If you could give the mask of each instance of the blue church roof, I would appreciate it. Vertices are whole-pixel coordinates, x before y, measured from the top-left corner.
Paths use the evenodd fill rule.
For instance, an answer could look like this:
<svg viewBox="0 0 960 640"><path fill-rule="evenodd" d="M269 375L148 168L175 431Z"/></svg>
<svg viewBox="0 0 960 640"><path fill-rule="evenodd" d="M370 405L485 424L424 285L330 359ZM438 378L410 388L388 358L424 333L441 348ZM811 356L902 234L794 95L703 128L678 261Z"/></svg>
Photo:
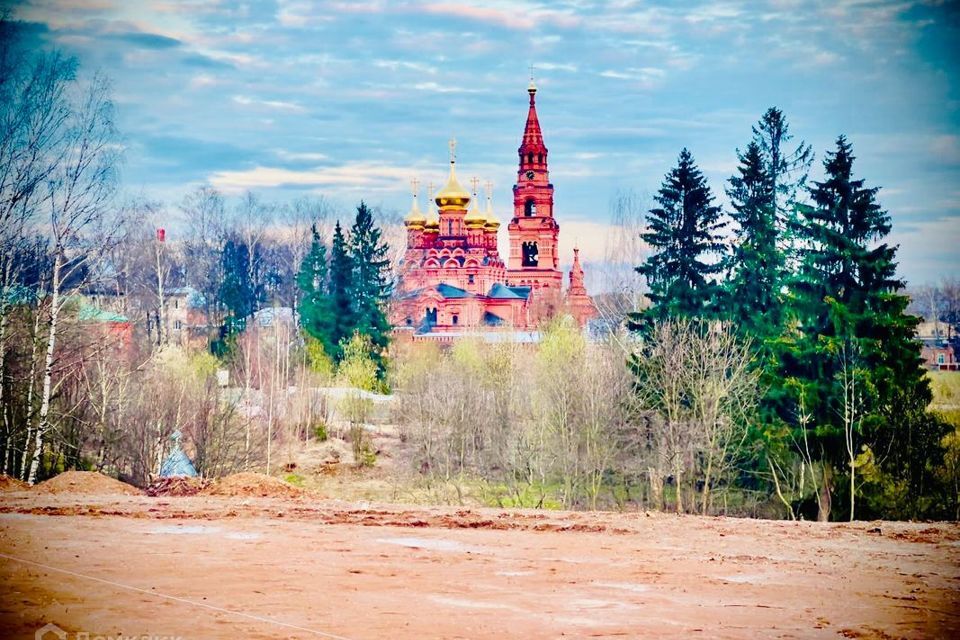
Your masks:
<svg viewBox="0 0 960 640"><path fill-rule="evenodd" d="M445 298L452 299L460 299L474 297L468 291L445 283L441 283L436 286L437 291Z"/></svg>
<svg viewBox="0 0 960 640"><path fill-rule="evenodd" d="M529 295L530 289L529 287L509 287L499 283L495 283L491 288L487 297L501 299L527 299Z"/></svg>
<svg viewBox="0 0 960 640"><path fill-rule="evenodd" d="M488 311L484 313L483 318L483 323L488 326L500 326L504 324L504 319Z"/></svg>

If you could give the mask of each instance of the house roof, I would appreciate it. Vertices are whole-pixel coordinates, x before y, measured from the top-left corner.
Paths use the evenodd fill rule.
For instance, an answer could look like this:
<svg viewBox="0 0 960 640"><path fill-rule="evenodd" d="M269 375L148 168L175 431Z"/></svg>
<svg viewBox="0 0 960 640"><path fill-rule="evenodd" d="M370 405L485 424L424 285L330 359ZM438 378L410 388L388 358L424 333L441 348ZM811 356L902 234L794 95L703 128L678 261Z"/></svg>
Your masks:
<svg viewBox="0 0 960 640"><path fill-rule="evenodd" d="M172 289L169 293L170 296L185 297L189 308L202 308L205 304L205 299L204 295L193 287L186 286Z"/></svg>
<svg viewBox="0 0 960 640"><path fill-rule="evenodd" d="M121 314L104 310L88 305L84 305L79 309L78 316L78 320L86 322L109 323L125 323L130 322L128 318Z"/></svg>

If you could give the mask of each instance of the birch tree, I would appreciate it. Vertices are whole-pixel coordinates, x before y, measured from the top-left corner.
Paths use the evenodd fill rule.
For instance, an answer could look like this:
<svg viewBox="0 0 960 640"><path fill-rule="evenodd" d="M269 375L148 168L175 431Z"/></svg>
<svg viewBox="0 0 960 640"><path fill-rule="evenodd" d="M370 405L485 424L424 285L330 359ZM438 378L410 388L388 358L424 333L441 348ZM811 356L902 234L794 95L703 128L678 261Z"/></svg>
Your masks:
<svg viewBox="0 0 960 640"><path fill-rule="evenodd" d="M32 449L27 481L31 483L35 481L42 455L44 440L51 427L50 414L54 380L53 374L61 312L71 293L80 290L87 281L86 274L94 272L91 268L112 243L116 226L106 220L117 182L116 172L119 159L118 140L108 82L103 76L95 75L88 84L72 86L67 116L63 122L62 151L53 150L57 157L54 168L48 174L45 204L46 214L41 224L50 238L52 264L49 276L49 292L47 301L46 338L39 409L33 442L28 444Z"/></svg>

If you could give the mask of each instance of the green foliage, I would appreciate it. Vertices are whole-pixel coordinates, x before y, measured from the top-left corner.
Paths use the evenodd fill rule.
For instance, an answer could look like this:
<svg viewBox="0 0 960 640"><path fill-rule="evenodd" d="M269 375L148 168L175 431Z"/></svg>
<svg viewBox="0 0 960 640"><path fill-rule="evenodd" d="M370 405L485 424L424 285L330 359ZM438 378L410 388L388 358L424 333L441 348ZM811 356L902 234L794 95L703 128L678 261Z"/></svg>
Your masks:
<svg viewBox="0 0 960 640"><path fill-rule="evenodd" d="M340 349L344 339L352 335L355 324L352 304L351 300L353 284L353 265L346 239L338 220L335 226L331 250L329 282L328 292L334 320L330 330L328 341L332 346L330 354L335 362L339 362L342 356Z"/></svg>
<svg viewBox="0 0 960 640"><path fill-rule="evenodd" d="M283 480L289 484L298 487L303 488L305 479L302 475L295 473L291 473L284 476Z"/></svg>
<svg viewBox="0 0 960 640"><path fill-rule="evenodd" d="M918 319L908 314L902 281L897 277L896 247L885 242L891 228L890 216L877 204L877 190L854 175L852 147L842 135L824 161L824 180L805 187L813 156L809 144L792 144L788 124L780 109L770 108L755 127L727 189L737 238L723 264L722 292L717 292L718 265L709 259L721 252L718 233L722 226L705 181L686 150L663 182L644 237L654 252L637 270L647 278L653 308L631 317L634 328L645 328L644 341L650 342L652 320L678 317L713 318L715 310L753 344L763 397L741 445L741 488L772 494L791 517L804 512L814 503L825 513L848 514L854 497L857 517L945 517L960 515L960 433L950 423L960 399L960 377L951 373L925 376L915 335ZM805 191L810 204L799 201Z"/></svg>
<svg viewBox="0 0 960 640"><path fill-rule="evenodd" d="M532 508L552 510L560 510L564 508L562 501L556 497L562 493L563 486L558 483L550 484L535 482L530 484L509 486L505 484L492 484L484 487L484 501L487 506L502 508Z"/></svg>
<svg viewBox="0 0 960 640"><path fill-rule="evenodd" d="M315 424L313 428L313 432L314 438L318 441L323 442L327 440L329 436L328 432L328 428L326 423L321 421Z"/></svg>
<svg viewBox="0 0 960 640"><path fill-rule="evenodd" d="M356 424L351 427L351 443L355 462L358 467L371 467L375 465L376 461L376 453L363 426L359 424Z"/></svg>
<svg viewBox="0 0 960 640"><path fill-rule="evenodd" d="M705 179L687 148L680 152L677 166L667 174L655 199L660 206L650 210L647 220L649 230L641 235L652 249L652 255L636 270L646 277L652 307L641 314L634 314L632 318L634 328L639 327L644 319L660 319L670 317L710 317L715 315L721 289L713 277L723 269L721 263L713 259L723 253L724 247L720 233L726 223L721 220L721 209L713 203L714 199Z"/></svg>
<svg viewBox="0 0 960 640"><path fill-rule="evenodd" d="M927 372L927 374L930 384L934 405L939 407L960 409L960 376L956 372L938 371Z"/></svg>
<svg viewBox="0 0 960 640"><path fill-rule="evenodd" d="M328 263L326 248L316 229L312 230L311 246L300 267L296 283L303 294L299 307L301 323L306 333L322 344L323 352L336 364L345 359L344 346L358 333L369 340L368 355L375 363L378 380L384 380L386 368L384 354L389 343L390 326L384 310L391 291L389 275L388 245L381 240L382 233L375 223L372 211L361 201L349 234L345 234L338 220L335 226Z"/></svg>
<svg viewBox="0 0 960 640"><path fill-rule="evenodd" d="M373 348L370 353L377 366L378 376L382 377L385 372L384 353L389 343L390 326L385 313L385 306L391 292L389 273L388 245L381 240L382 233L375 223L372 211L362 201L357 209L356 217L350 232L350 256L353 268L352 281L352 311L355 322L353 330L368 337Z"/></svg>
<svg viewBox="0 0 960 640"><path fill-rule="evenodd" d="M782 284L784 272L784 256L778 245L778 233L772 181L766 169L760 146L755 142L751 142L744 153L738 154L740 162L737 175L730 179L727 191L732 207L731 217L737 226L736 233L738 241L734 246L727 263L729 275L724 287L724 314L742 334L765 341L780 334L783 320Z"/></svg>
<svg viewBox="0 0 960 640"><path fill-rule="evenodd" d="M379 387L379 381L374 345L369 337L358 332L342 344L341 349L343 356L337 371L338 380L343 384L358 390L369 391L376 391Z"/></svg>
<svg viewBox="0 0 960 640"><path fill-rule="evenodd" d="M793 284L796 315L800 322L799 336L785 359L784 376L801 381L807 391L806 408L810 418L806 428L823 460L842 470L847 453L841 438L841 417L852 407L856 415L856 439L871 450L877 471L872 473L881 492L874 505L901 493L900 485L905 482L919 516L923 508L922 495L932 482L930 470L938 458L943 425L926 411L931 398L914 335L918 319L904 313L909 300L899 292L903 283L896 278L895 249L882 241L890 231L890 217L876 202L877 188L866 188L863 180L854 178L852 148L842 135L824 162L826 177L810 189L814 206L804 210L799 234L802 248L800 270ZM855 355L856 395L846 399L839 381L849 355ZM894 513L900 508L891 504Z"/></svg>
<svg viewBox="0 0 960 640"><path fill-rule="evenodd" d="M299 314L301 326L313 342L308 348L308 354L312 348L313 355L317 355L317 347L324 357L336 353L338 345L334 335L336 322L330 288L326 248L315 226L311 230L311 244L310 249L302 261L297 277L297 283L302 294L299 305ZM322 368L321 359L318 357L313 360Z"/></svg>
<svg viewBox="0 0 960 640"><path fill-rule="evenodd" d="M246 243L238 237L232 236L225 241L221 258L221 267L223 275L219 293L221 301L233 318L237 320L247 318L258 308L264 297L265 293L262 287L257 285L254 276L262 267L262 258L257 251L252 257Z"/></svg>
<svg viewBox="0 0 960 640"><path fill-rule="evenodd" d="M772 208L779 235L778 240L781 255L787 263L794 263L797 251L797 216L800 209L797 201L805 185L808 173L814 159L811 146L801 141L791 149L788 144L793 137L790 133L788 122L780 109L771 106L753 128L753 144L757 145L763 162L764 171L769 181Z"/></svg>
<svg viewBox="0 0 960 640"><path fill-rule="evenodd" d="M334 377L335 369L332 359L328 356L323 344L321 341L308 334L304 336L304 348L306 363L310 370L326 380Z"/></svg>

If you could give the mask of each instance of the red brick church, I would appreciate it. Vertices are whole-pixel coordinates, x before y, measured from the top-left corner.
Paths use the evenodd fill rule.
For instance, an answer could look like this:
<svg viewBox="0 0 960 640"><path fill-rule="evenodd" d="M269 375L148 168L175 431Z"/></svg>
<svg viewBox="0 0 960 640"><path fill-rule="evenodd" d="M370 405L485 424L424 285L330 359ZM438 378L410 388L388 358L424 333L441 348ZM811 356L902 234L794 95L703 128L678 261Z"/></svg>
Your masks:
<svg viewBox="0 0 960 640"><path fill-rule="evenodd" d="M497 237L500 224L491 206L491 186L487 182L486 207L481 211L474 179L472 195L461 185L456 176L455 142L451 141L450 176L445 186L431 196L438 209L427 200L427 212L419 210L415 182L413 205L405 220L407 243L391 318L396 327L409 327L420 333L447 333L495 328L533 330L541 321L560 312L570 313L583 327L597 312L583 284L583 273L576 248L568 288L563 291L563 277L559 267L558 243L559 227L553 211L553 186L549 181L547 155L535 105L536 87L532 81L529 87L529 109L519 153L518 182L513 186L514 210L509 226L509 253L505 260L499 253Z"/></svg>

